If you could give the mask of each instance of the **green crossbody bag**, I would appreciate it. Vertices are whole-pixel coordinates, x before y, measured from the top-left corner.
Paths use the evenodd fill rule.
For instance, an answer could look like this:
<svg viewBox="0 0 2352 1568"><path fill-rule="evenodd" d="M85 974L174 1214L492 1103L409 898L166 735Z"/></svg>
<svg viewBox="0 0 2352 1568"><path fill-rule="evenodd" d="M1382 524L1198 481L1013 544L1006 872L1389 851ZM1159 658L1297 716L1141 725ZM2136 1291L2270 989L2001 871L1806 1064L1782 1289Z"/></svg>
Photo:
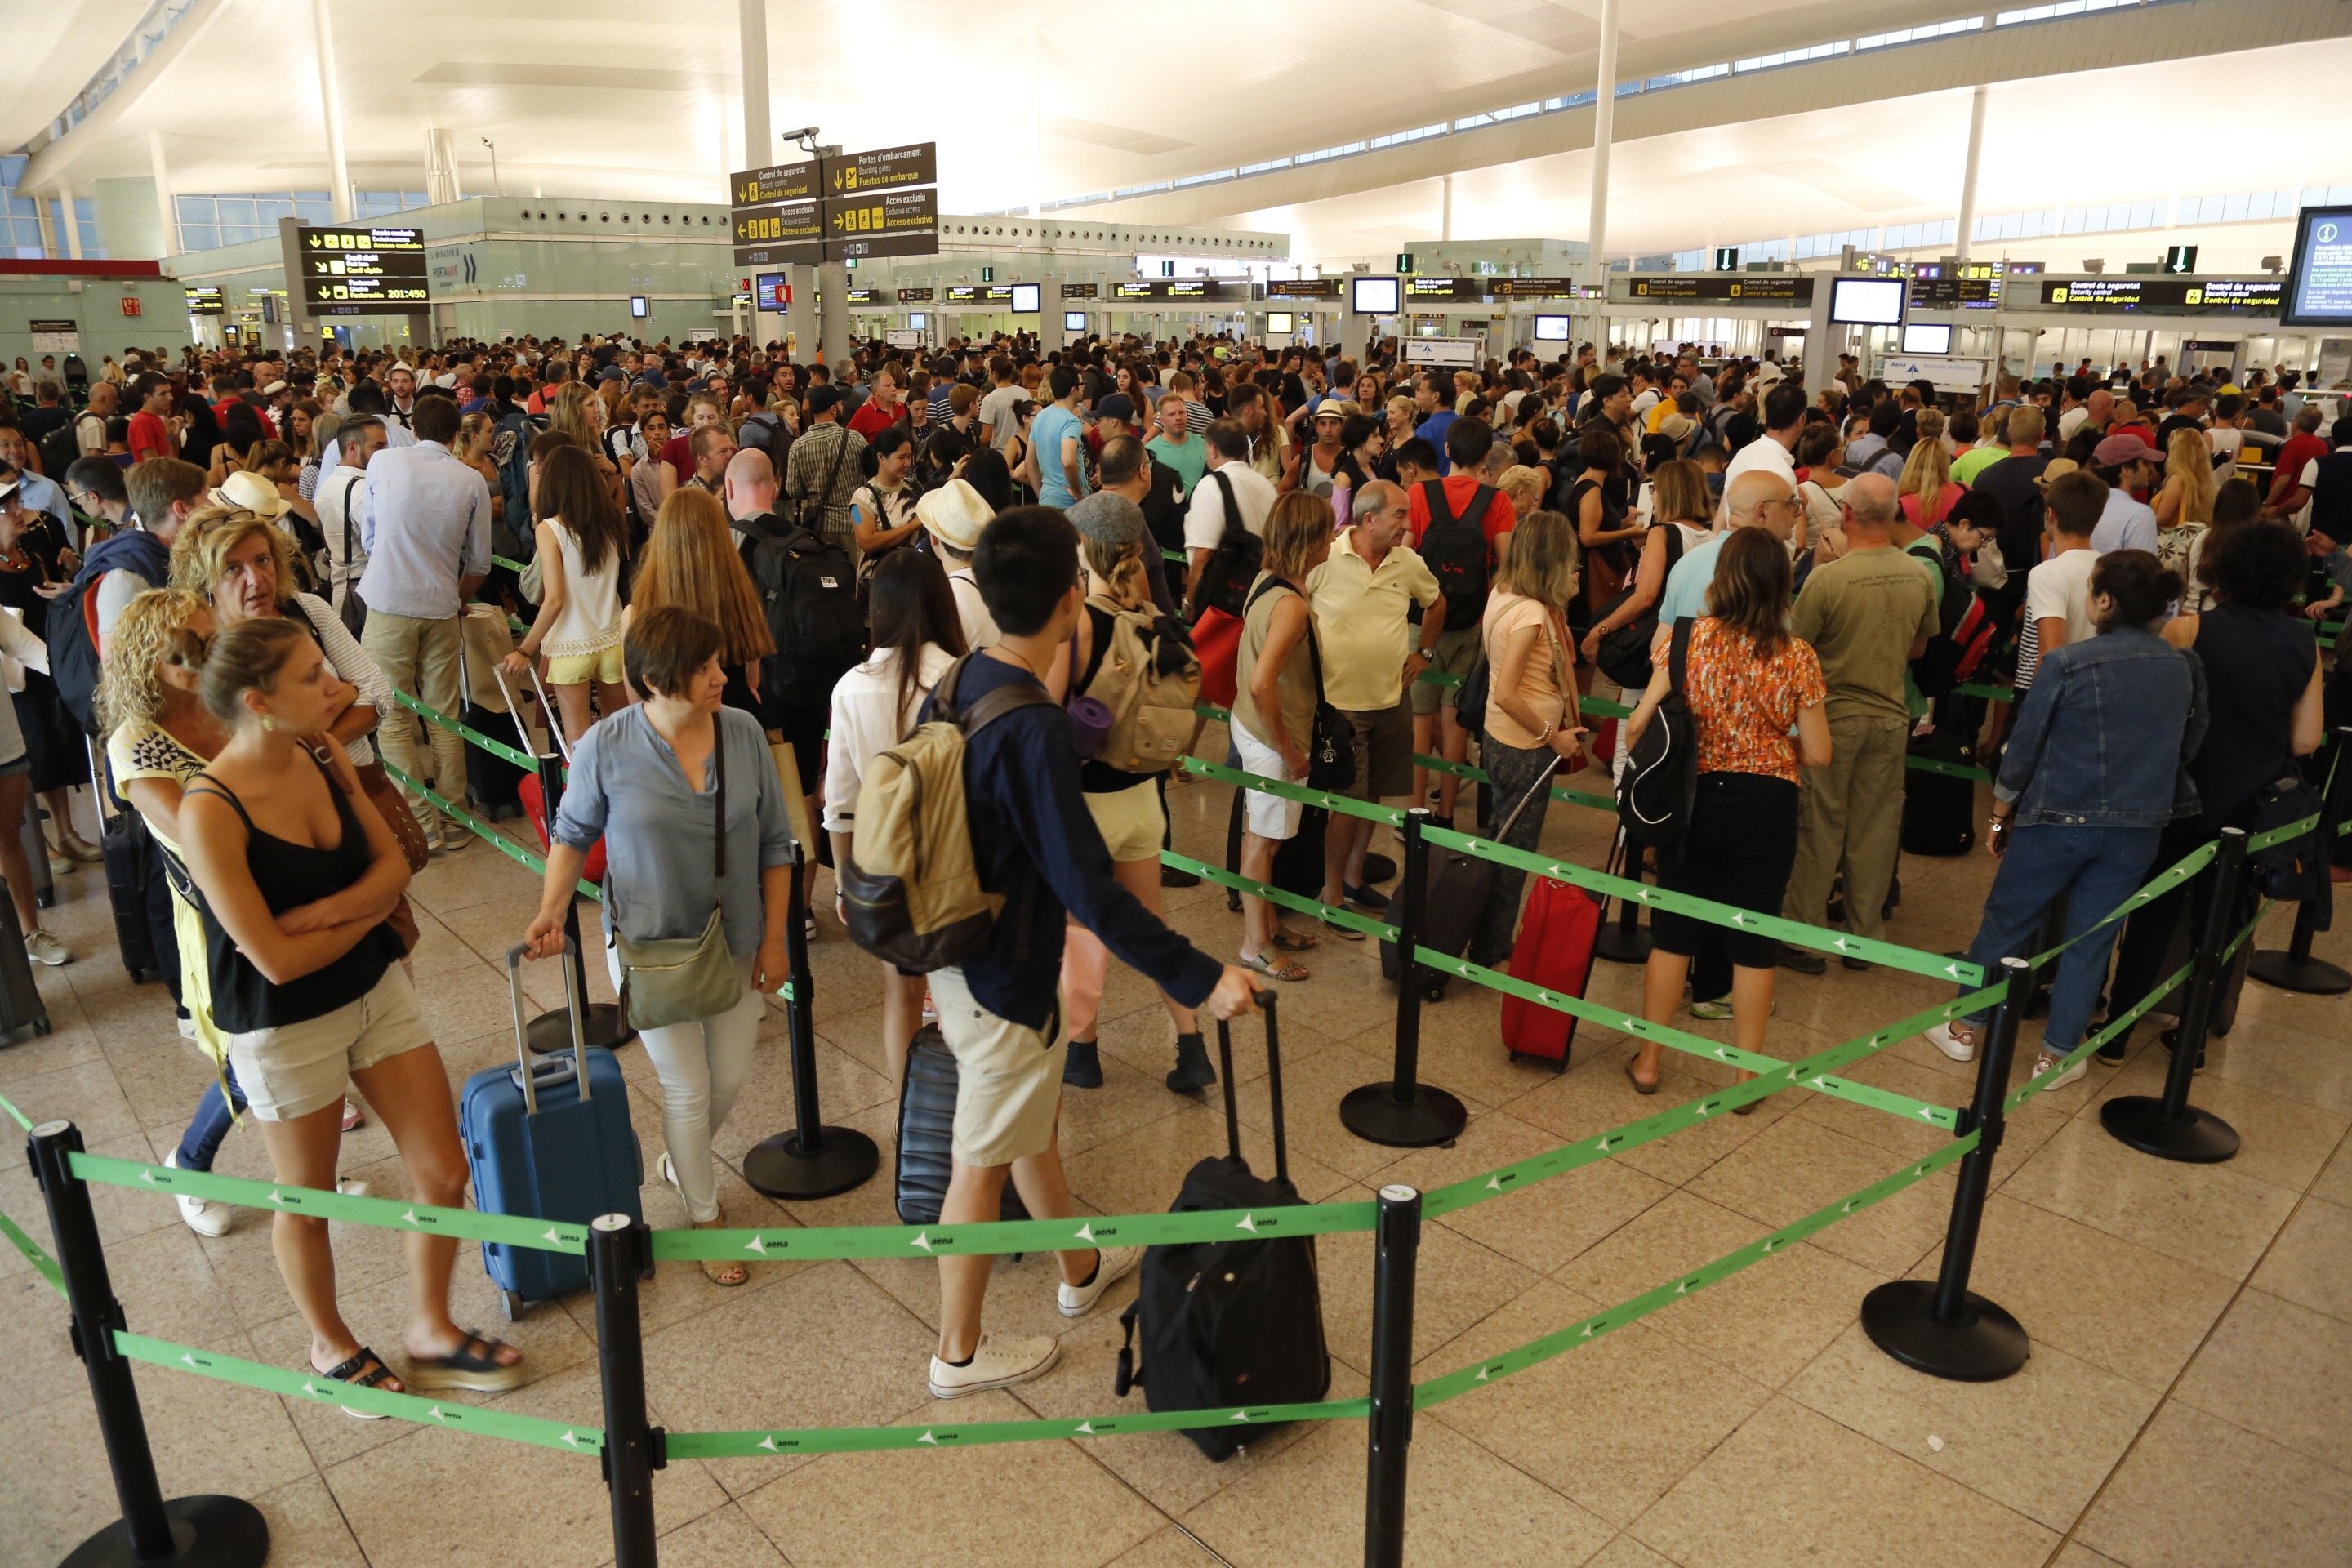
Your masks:
<svg viewBox="0 0 2352 1568"><path fill-rule="evenodd" d="M713 715L716 818L714 874L718 883L718 901L699 937L633 940L615 928L614 935L623 973L625 1015L631 1026L642 1029L704 1020L730 1011L742 998L742 982L727 941L724 921L724 885L726 878L727 806L724 725Z"/></svg>

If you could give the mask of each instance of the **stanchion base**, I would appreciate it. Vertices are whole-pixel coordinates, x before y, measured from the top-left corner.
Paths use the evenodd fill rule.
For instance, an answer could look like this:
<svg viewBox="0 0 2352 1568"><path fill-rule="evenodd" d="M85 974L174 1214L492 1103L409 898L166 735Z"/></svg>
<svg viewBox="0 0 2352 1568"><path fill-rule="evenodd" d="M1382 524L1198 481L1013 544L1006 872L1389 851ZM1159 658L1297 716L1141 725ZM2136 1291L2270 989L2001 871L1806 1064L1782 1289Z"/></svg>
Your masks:
<svg viewBox="0 0 2352 1568"><path fill-rule="evenodd" d="M2308 957L2298 959L2284 950L2258 951L2249 962L2248 976L2275 988L2305 994L2332 995L2352 992L2352 973L2326 961Z"/></svg>
<svg viewBox="0 0 2352 1568"><path fill-rule="evenodd" d="M594 1002L586 1005L583 1021L583 1037L587 1045L614 1051L635 1038L635 1032L627 1026L618 1005ZM534 1054L544 1055L569 1050L572 1041L566 1010L559 1008L532 1018L527 1030L529 1047Z"/></svg>
<svg viewBox="0 0 2352 1568"><path fill-rule="evenodd" d="M817 1199L850 1191L870 1179L879 1168L879 1151L874 1140L860 1131L828 1125L820 1130L821 1143L814 1150L804 1149L796 1131L777 1134L757 1144L747 1155L742 1165L748 1184L767 1196L782 1198Z"/></svg>
<svg viewBox="0 0 2352 1568"><path fill-rule="evenodd" d="M1961 1318L1948 1324L1933 1317L1936 1281L1906 1279L1882 1285L1866 1295L1861 1312L1862 1324L1874 1343L1899 1363L1923 1373L1951 1381L1989 1382L2004 1379L2020 1370L2032 1354L2028 1334L2011 1313L1971 1291L1965 1294Z"/></svg>
<svg viewBox="0 0 2352 1568"><path fill-rule="evenodd" d="M2220 1163L2232 1158L2240 1149L2240 1136L2224 1120L2189 1104L2178 1118L2165 1116L2161 1098L2151 1096L2125 1096L2107 1100L2100 1108L2100 1121L2111 1136L2142 1152L2181 1163Z"/></svg>
<svg viewBox="0 0 2352 1568"><path fill-rule="evenodd" d="M1629 928L1613 921L1603 921L1596 935L1592 952L1598 958L1617 963L1634 964L1644 963L1652 950L1652 932L1645 927L1637 925Z"/></svg>
<svg viewBox="0 0 2352 1568"><path fill-rule="evenodd" d="M1424 1084L1417 1085L1412 1099L1401 1103L1395 1097L1393 1081L1385 1080L1354 1089L1342 1098L1339 1119L1350 1132L1367 1141L1391 1147L1419 1148L1451 1143L1466 1126L1467 1111L1462 1101L1448 1091Z"/></svg>
<svg viewBox="0 0 2352 1568"><path fill-rule="evenodd" d="M173 1534L173 1551L165 1557L142 1559L135 1554L126 1522L119 1520L89 1537L65 1560L62 1568L262 1568L269 1557L269 1531L262 1512L243 1500L222 1495L195 1495L166 1500L164 1507Z"/></svg>

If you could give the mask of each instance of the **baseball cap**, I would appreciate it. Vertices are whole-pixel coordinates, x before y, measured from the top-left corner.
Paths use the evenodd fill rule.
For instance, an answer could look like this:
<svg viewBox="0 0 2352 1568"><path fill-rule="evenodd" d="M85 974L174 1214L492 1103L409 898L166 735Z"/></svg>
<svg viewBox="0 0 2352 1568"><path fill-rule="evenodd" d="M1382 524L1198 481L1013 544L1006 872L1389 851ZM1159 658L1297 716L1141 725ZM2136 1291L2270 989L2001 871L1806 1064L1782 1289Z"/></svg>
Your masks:
<svg viewBox="0 0 2352 1568"><path fill-rule="evenodd" d="M1097 400L1093 407L1096 418L1111 418L1132 423L1135 414L1132 399L1123 394L1112 393Z"/></svg>
<svg viewBox="0 0 2352 1568"><path fill-rule="evenodd" d="M2103 467L2119 467L2139 461L2163 462L2163 455L2138 437L2132 435L2112 435L2102 439L2094 450L2094 461Z"/></svg>

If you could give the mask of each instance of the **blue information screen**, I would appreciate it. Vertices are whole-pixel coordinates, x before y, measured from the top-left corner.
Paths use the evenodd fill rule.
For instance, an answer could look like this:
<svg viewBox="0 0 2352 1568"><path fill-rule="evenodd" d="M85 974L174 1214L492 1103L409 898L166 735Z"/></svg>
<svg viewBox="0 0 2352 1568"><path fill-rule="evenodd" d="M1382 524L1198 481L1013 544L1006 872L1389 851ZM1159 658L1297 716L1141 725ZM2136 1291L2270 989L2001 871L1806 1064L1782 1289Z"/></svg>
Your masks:
<svg viewBox="0 0 2352 1568"><path fill-rule="evenodd" d="M2286 325L2352 325L2352 207L2304 208L2300 216L2282 318Z"/></svg>

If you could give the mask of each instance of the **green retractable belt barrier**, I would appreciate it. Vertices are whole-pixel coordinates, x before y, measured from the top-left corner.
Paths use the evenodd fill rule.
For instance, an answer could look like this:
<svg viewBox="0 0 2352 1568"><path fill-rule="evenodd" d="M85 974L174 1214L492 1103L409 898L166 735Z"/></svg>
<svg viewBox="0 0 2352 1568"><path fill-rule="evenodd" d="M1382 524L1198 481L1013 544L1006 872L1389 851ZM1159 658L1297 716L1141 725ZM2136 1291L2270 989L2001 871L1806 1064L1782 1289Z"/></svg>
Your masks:
<svg viewBox="0 0 2352 1568"><path fill-rule="evenodd" d="M1398 938L1399 929L1350 910L1330 906L1209 865L1171 851L1161 851L1161 864L1297 911L1392 943Z"/></svg>
<svg viewBox="0 0 2352 1568"><path fill-rule="evenodd" d="M395 689L394 695L398 704L436 726L456 732L471 743L490 753L533 773L539 772L540 761L530 753L496 740L432 708L404 691Z"/></svg>
<svg viewBox="0 0 2352 1568"><path fill-rule="evenodd" d="M387 775L397 784L413 791L453 820L462 823L482 840L537 875L545 876L546 859L510 841L467 809L454 803L387 762L383 763ZM583 879L577 883L579 893L602 903L601 889Z"/></svg>
<svg viewBox="0 0 2352 1568"><path fill-rule="evenodd" d="M1183 766L1190 773L1234 786L1270 795L1367 820L1398 826L1403 822L1403 810L1367 803L1349 796L1265 778L1189 756L1181 759Z"/></svg>
<svg viewBox="0 0 2352 1568"><path fill-rule="evenodd" d="M62 1297L65 1292L62 1275L57 1264L37 1243L5 1214L0 1212L0 1237L4 1237L26 1258L38 1274Z"/></svg>
<svg viewBox="0 0 2352 1568"><path fill-rule="evenodd" d="M1064 1440L1148 1432L1164 1432L1239 1425L1267 1426L1301 1421L1360 1418L1368 1412L1369 1400L1359 1398L1312 1403L1151 1413L1144 1411L1084 1418L963 1423L944 1420L898 1426L667 1434L665 1447L669 1459L759 1457L975 1447L1013 1442Z"/></svg>

